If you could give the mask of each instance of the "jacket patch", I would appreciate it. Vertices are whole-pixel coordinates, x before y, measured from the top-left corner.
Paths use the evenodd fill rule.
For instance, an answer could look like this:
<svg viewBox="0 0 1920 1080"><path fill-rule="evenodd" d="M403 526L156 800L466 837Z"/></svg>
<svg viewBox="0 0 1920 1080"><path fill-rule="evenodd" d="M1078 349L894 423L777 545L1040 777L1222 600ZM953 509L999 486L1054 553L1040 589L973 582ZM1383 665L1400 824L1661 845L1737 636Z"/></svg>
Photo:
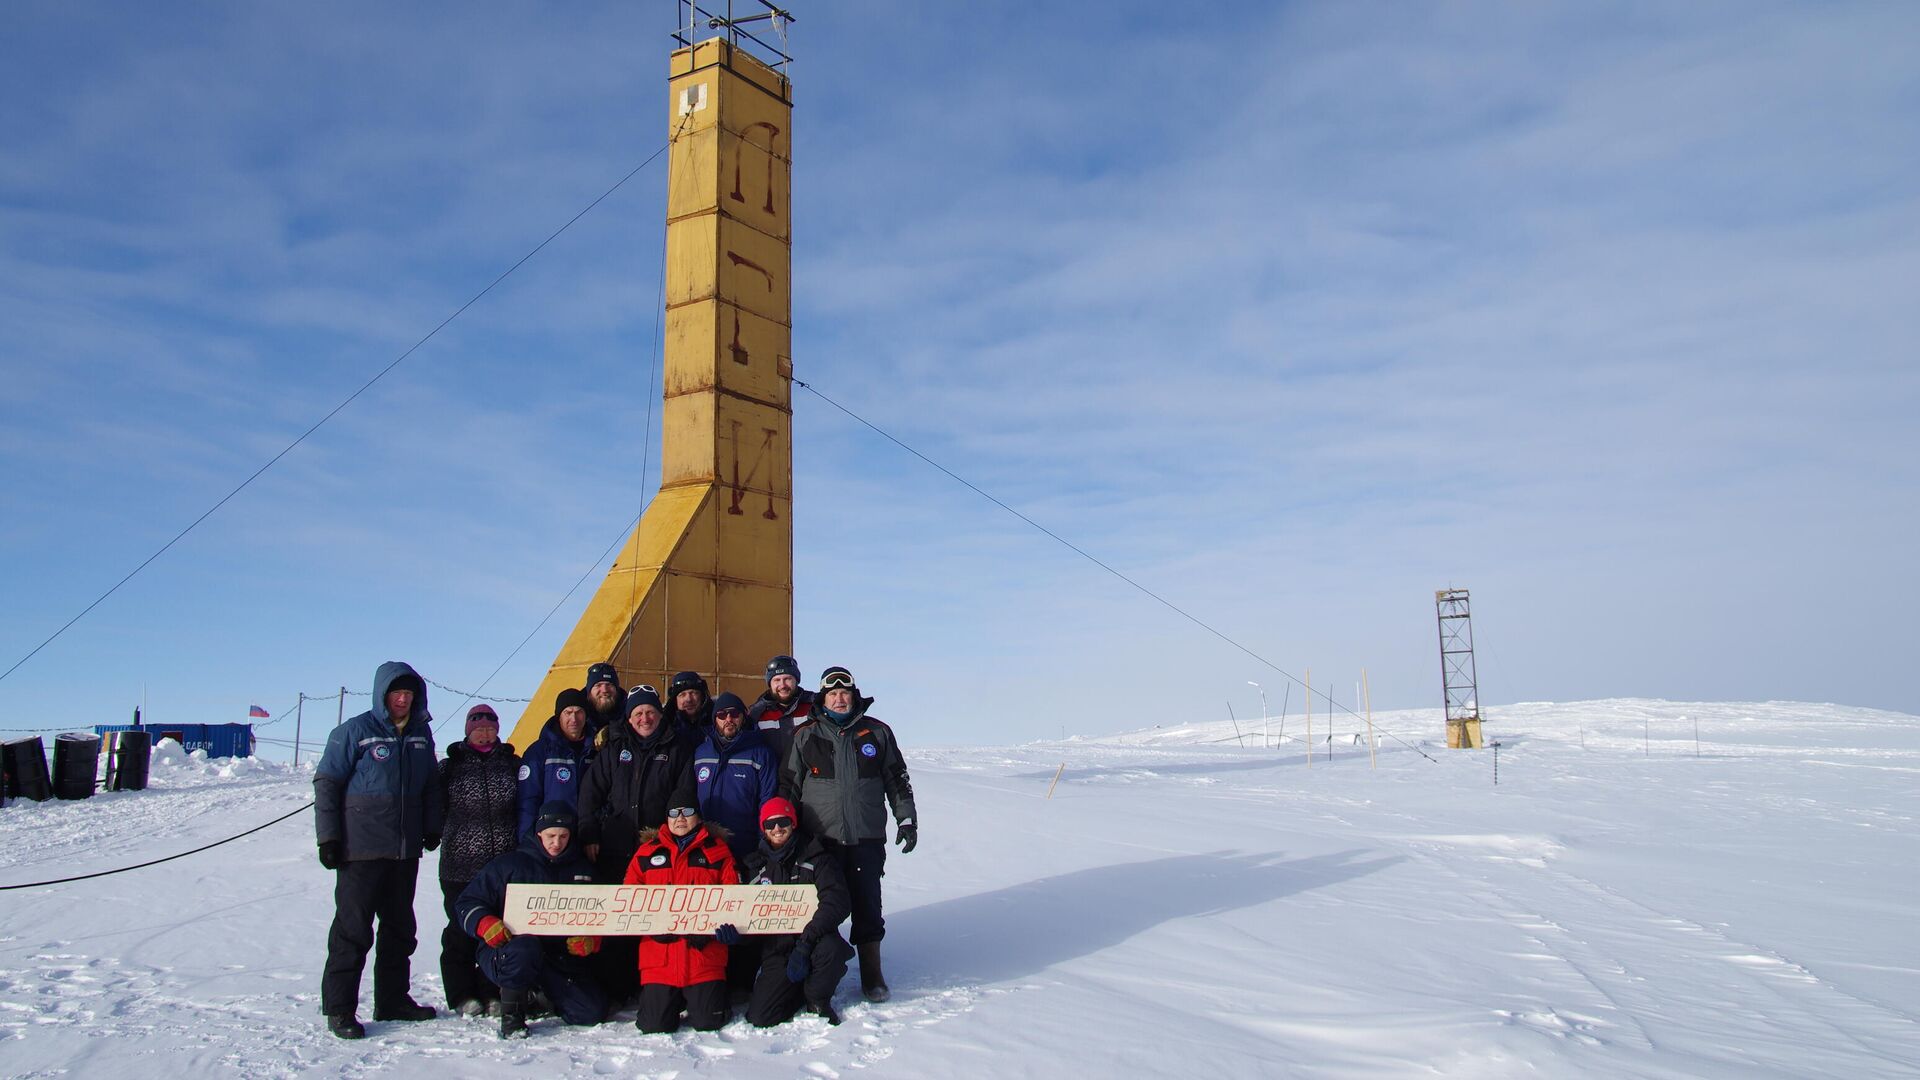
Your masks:
<svg viewBox="0 0 1920 1080"><path fill-rule="evenodd" d="M531 770L529 765L523 764L518 771L517 778L522 781L529 779L531 775Z"/></svg>
<svg viewBox="0 0 1920 1080"><path fill-rule="evenodd" d="M649 865L657 867L666 866L669 860L668 856L663 853L657 853L649 859Z"/></svg>
<svg viewBox="0 0 1920 1080"><path fill-rule="evenodd" d="M555 770L555 779L564 784L572 779L572 770L564 765Z"/></svg>
<svg viewBox="0 0 1920 1080"><path fill-rule="evenodd" d="M370 752L372 758L376 761L387 761L392 755L393 749L390 743L382 742L373 746Z"/></svg>
<svg viewBox="0 0 1920 1080"><path fill-rule="evenodd" d="M861 754L866 757L871 758L877 756L878 750L876 745L870 742L860 744L859 749Z"/></svg>
<svg viewBox="0 0 1920 1080"><path fill-rule="evenodd" d="M702 783L706 783L711 779L712 771L711 767L703 765L698 771L697 780Z"/></svg>
<svg viewBox="0 0 1920 1080"><path fill-rule="evenodd" d="M630 763L632 760L632 755L629 749L623 747L618 756L619 763Z"/></svg>

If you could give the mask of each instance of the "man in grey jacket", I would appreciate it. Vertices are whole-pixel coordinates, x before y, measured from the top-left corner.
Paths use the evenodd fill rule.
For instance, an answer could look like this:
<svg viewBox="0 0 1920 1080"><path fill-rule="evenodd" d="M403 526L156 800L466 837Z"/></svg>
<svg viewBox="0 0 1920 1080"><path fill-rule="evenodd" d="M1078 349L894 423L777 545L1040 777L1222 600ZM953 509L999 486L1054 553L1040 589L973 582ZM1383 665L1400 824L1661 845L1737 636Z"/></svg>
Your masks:
<svg viewBox="0 0 1920 1080"><path fill-rule="evenodd" d="M858 951L863 995L870 1001L885 1001L891 996L881 968L879 944L884 935L881 882L884 870L887 811L891 808L902 853L912 852L917 842L917 819L910 779L891 727L867 714L874 699L861 696L849 669L835 665L822 673L812 720L795 730L783 769L783 781L800 814L802 827L838 859L851 892L852 910L851 941Z"/></svg>
<svg viewBox="0 0 1920 1080"><path fill-rule="evenodd" d="M416 946L415 887L422 850L437 849L443 825L444 807L423 679L406 663L388 661L376 669L371 708L333 729L314 777L316 824L320 863L335 873L335 915L328 937L328 957L322 983L322 1009L332 1034L345 1039L363 1038L365 1030L357 1018L359 986L368 951L374 950L375 1021L412 1021L433 1019L434 1009L416 1003L409 994L410 958Z"/></svg>

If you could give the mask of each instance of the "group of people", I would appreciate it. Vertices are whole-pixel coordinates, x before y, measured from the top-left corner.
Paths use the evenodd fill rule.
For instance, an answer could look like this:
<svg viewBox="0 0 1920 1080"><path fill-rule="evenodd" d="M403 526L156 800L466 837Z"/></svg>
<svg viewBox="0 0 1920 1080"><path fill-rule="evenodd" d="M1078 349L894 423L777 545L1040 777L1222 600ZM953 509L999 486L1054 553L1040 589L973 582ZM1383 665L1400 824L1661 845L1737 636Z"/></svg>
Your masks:
<svg viewBox="0 0 1920 1080"><path fill-rule="evenodd" d="M885 930L881 890L889 810L903 854L918 842L911 782L896 740L844 667L828 667L815 690L801 688L798 662L782 654L767 662L767 688L750 707L732 692L715 695L695 671L675 674L664 697L651 685L624 688L613 664L594 664L584 686L557 694L553 715L523 755L499 738L499 716L484 703L467 711L464 737L436 759L424 680L408 664L390 661L376 671L372 708L335 728L315 774L317 836L321 864L337 874L321 1006L334 1035L360 1039L359 989L368 951L374 952L374 1020L429 1020L438 1013L409 996L410 958L415 946L414 890L421 853L437 850L445 912L441 965L449 1007L463 1015L498 1014L501 1037L524 1037L529 1009L543 1004L569 1024L596 1024L630 1001L643 1032L719 1028L743 999L749 1023L767 1027L791 1020L803 1008L838 1024L831 998L856 955L863 995L873 1002L890 997L879 954ZM799 934L750 935L723 924L711 935L537 937L512 934L502 918L507 884L812 884L819 906ZM851 915L850 942L838 931Z"/></svg>

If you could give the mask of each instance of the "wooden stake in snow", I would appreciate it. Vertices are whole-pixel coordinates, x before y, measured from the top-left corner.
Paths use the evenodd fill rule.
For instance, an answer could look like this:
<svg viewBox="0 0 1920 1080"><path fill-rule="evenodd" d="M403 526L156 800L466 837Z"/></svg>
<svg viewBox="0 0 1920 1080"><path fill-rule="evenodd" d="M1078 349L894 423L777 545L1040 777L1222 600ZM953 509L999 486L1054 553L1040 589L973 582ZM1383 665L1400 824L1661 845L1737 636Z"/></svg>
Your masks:
<svg viewBox="0 0 1920 1080"><path fill-rule="evenodd" d="M1308 767L1312 767L1313 759L1313 754L1311 746L1311 706L1312 702L1311 679L1311 671L1309 667L1305 673L1306 697L1306 733L1305 742Z"/></svg>
<svg viewBox="0 0 1920 1080"><path fill-rule="evenodd" d="M1053 780L1050 784L1048 793L1046 797L1048 801L1052 798L1055 788L1064 770L1066 762L1062 762Z"/></svg>
<svg viewBox="0 0 1920 1080"><path fill-rule="evenodd" d="M1237 725L1237 719L1231 706L1230 700L1228 700L1227 705L1229 712L1236 734L1236 740L1241 747L1244 748L1244 740Z"/></svg>
<svg viewBox="0 0 1920 1080"><path fill-rule="evenodd" d="M1371 718L1370 697L1370 686L1368 682L1366 670L1363 666L1362 686L1368 732L1368 739L1370 755L1370 767L1377 769L1377 747Z"/></svg>

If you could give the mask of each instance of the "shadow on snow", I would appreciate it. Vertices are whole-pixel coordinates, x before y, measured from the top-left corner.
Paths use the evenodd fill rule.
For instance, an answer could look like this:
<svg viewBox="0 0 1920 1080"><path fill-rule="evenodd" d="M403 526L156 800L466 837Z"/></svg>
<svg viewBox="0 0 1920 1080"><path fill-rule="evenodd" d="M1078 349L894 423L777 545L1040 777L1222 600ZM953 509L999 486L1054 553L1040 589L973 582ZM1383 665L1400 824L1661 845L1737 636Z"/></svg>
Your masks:
<svg viewBox="0 0 1920 1080"><path fill-rule="evenodd" d="M1403 861L1404 856L1363 857L1372 853L1358 849L1286 861L1275 853L1200 853L1088 869L1029 881L991 892L947 900L888 914L888 965L898 976L915 972L938 973L942 978L987 983L1018 979L1120 943L1164 923L1244 908L1368 875Z"/></svg>

